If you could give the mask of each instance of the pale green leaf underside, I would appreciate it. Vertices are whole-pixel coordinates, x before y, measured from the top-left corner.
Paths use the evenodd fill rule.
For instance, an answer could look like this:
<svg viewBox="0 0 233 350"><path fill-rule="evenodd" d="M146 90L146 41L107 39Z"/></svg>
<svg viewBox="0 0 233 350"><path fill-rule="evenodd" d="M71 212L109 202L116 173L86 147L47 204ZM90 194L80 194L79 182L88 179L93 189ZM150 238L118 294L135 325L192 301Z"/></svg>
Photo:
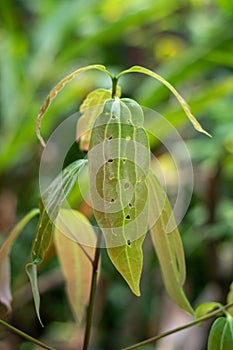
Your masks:
<svg viewBox="0 0 233 350"><path fill-rule="evenodd" d="M140 280L142 271L143 261L142 244L145 238L145 234L137 240L131 242L130 246L126 244L127 245L111 248L107 248L108 254L113 264L122 276L126 281L135 295L140 296Z"/></svg>
<svg viewBox="0 0 233 350"><path fill-rule="evenodd" d="M185 113L193 125L196 130L207 135L211 137L211 136L208 132L204 130L200 124L191 112L190 108L186 102L183 98L178 92L168 81L158 74L146 68L139 66L134 66L122 72L117 76L118 78L123 75L128 73L132 73L135 72L145 74L154 78L159 81L167 87L174 95L180 104Z"/></svg>
<svg viewBox="0 0 233 350"><path fill-rule="evenodd" d="M117 98L106 100L103 111L97 118L92 131L88 156L89 168L90 190L95 217L98 224L104 235L108 254L113 264L126 281L131 289L136 295L140 295L139 285L142 268L142 245L148 225L148 191L146 180L149 169L150 155L147 135L143 127L143 113L141 107L134 101L130 99L122 99Z"/></svg>
<svg viewBox="0 0 233 350"><path fill-rule="evenodd" d="M84 250L92 260L94 259L96 240L96 235L91 225L85 216L75 210L60 209L58 220L60 222L55 226L54 237L55 245L59 260L66 282L66 289L68 297L75 319L81 322L85 312L85 308L89 300L89 296L92 276L92 265L90 260L87 255L85 255ZM80 247L79 242L83 236L86 236L86 240L93 243L91 247L85 246ZM68 224L63 226L62 231L59 229L61 219Z"/></svg>
<svg viewBox="0 0 233 350"><path fill-rule="evenodd" d="M157 254L161 269L164 283L167 291L172 300L180 307L186 311L192 314L194 313L192 308L182 288L185 281L186 271L184 253L182 243L178 229L175 227L172 232L167 233L167 225L172 215L172 210L168 200L161 186L153 173L151 171L148 179L150 196L149 213L149 218L151 238ZM157 220L154 219L156 216Z"/></svg>

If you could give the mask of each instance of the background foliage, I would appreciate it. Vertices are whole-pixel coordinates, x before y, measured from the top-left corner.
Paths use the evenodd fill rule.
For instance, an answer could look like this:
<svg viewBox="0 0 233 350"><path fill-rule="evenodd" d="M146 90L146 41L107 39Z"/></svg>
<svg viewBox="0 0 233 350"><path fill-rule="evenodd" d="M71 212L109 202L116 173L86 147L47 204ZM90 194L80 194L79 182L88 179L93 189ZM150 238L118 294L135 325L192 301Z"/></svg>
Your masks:
<svg viewBox="0 0 233 350"><path fill-rule="evenodd" d="M186 120L183 112L170 96L168 90L150 79L139 75L127 75L121 82L123 96L132 97L140 103L156 110L168 118L171 123L176 126L186 141L191 153L195 176L194 190L190 207L180 227L185 247L188 270L187 292L193 304L213 300L224 302L233 274L232 234L233 230L233 130L232 126L233 92L233 33L232 29L233 11L232 2L225 0L174 0L114 1L110 0L92 1L66 0L57 2L50 0L33 1L25 0L13 0L0 2L0 69L1 73L0 148L0 240L3 241L12 226L31 208L36 207L39 195L38 176L41 148L35 136L35 119L40 106L48 92L60 79L78 67L89 64L102 63L115 73L136 64L154 69L174 85L189 103L194 114L213 136L211 140L193 130ZM187 321L187 317L171 304L164 291L156 258L149 240L144 244L145 257L141 298L133 296L122 279L110 264L104 251L102 259L103 270L100 281L95 312L94 349L117 349L153 335L160 331ZM11 258L14 299L12 314L7 316L2 307L1 317L7 319L15 326L52 344L58 349L77 349L81 340L83 330L74 324L64 291L64 284L52 246L46 257L46 265L41 267L39 280L42 296L41 312L45 328L41 328L35 316L31 294L24 268L30 254L30 248L36 226L36 218L24 231L17 240ZM76 111L88 92L97 87L109 88L109 81L97 72L91 72L72 82L56 100L48 112L46 124L42 124L43 133L47 135L67 116ZM155 349L183 349L193 335L196 349L204 350L208 325L196 330L192 329L187 333L178 334L157 344ZM0 348L26 350L36 348L2 329ZM170 160L163 147L155 142L153 151L164 167L170 171ZM79 155L78 147L74 146L70 156L73 160ZM88 208L82 205L78 208L89 215ZM169 183L171 194L174 183L172 176ZM201 337L197 345L196 331ZM144 347L148 350L155 347Z"/></svg>

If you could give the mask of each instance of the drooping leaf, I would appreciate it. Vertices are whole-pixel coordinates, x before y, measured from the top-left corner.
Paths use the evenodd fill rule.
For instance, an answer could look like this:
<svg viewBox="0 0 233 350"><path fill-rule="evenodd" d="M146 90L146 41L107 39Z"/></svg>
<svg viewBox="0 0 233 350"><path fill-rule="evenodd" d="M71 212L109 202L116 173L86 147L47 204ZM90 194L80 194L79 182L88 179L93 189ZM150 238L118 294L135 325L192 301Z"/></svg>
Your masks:
<svg viewBox="0 0 233 350"><path fill-rule="evenodd" d="M78 121L76 134L76 138L80 143L80 149L88 152L88 148L92 129L96 119L103 110L104 103L107 99L111 98L111 91L104 89L97 89L88 94L88 95L80 107L80 112L83 113L82 117ZM118 86L116 93L117 96L120 97L120 89Z"/></svg>
<svg viewBox="0 0 233 350"><path fill-rule="evenodd" d="M9 256L12 246L13 245L15 240L26 224L35 216L39 214L39 210L38 209L34 209L25 216L15 227L11 232L8 237L5 241L0 249L0 302L4 304L9 312L11 309L11 301L12 299L10 285L10 267Z"/></svg>
<svg viewBox="0 0 233 350"><path fill-rule="evenodd" d="M117 98L107 100L102 113L97 118L92 131L88 155L89 167L90 191L94 213L97 222L104 235L107 249L110 259L114 265L127 282L134 293L139 296L139 284L142 268L142 254L141 247L147 230L148 220L148 190L146 180L149 169L150 157L148 140L147 135L143 127L144 116L141 107L134 101L130 99L122 99Z"/></svg>
<svg viewBox="0 0 233 350"><path fill-rule="evenodd" d="M33 293L36 312L40 323L42 324L39 313L40 303L40 298L36 279L37 277L37 266L43 261L45 254L49 247L54 227L54 221L58 214L60 208L66 198L69 194L76 180L80 170L86 162L85 160L77 160L68 166L59 174L48 188L42 195L42 199L39 200L40 215L35 238L33 242L32 251L32 263L26 264L26 271L29 277Z"/></svg>
<svg viewBox="0 0 233 350"><path fill-rule="evenodd" d="M91 66L86 66L76 70L70 74L68 75L63 79L52 89L47 97L44 102L41 108L37 117L36 132L37 136L44 148L45 146L45 142L40 132L40 127L43 116L53 100L57 95L64 87L67 84L74 78L81 73L89 70L96 69L101 71L105 73L109 76L112 77L111 73L102 65L89 65Z"/></svg>
<svg viewBox="0 0 233 350"><path fill-rule="evenodd" d="M92 264L90 259L94 259L96 240L96 235L89 221L80 212L73 210L62 209L59 214L54 234L56 250L65 279L66 283L66 289L69 301L75 318L79 321L83 319L85 308L89 300L92 272ZM86 240L90 242L91 246L84 245L80 243L84 235Z"/></svg>
<svg viewBox="0 0 233 350"><path fill-rule="evenodd" d="M233 302L233 281L230 286L230 291L228 292L227 299L227 303L229 303L229 304ZM228 309L228 313L230 313L233 317L233 307L231 307Z"/></svg>
<svg viewBox="0 0 233 350"><path fill-rule="evenodd" d="M142 270L143 263L142 244L145 238L145 234L143 236L134 241L119 247L107 248L108 254L113 264L126 281L135 295L140 296L140 281Z"/></svg>
<svg viewBox="0 0 233 350"><path fill-rule="evenodd" d="M152 77L159 81L167 87L174 95L180 104L185 113L189 119L196 130L205 134L211 137L211 136L208 132L204 130L200 124L196 119L191 112L190 108L186 102L183 98L177 91L168 81L158 74L144 67L138 66L134 66L120 73L117 77L118 78L123 75L128 73L132 73L135 72L144 74Z"/></svg>
<svg viewBox="0 0 233 350"><path fill-rule="evenodd" d="M155 175L151 171L148 178L149 185L150 202L149 207L149 224L152 241L156 251L160 265L165 286L168 293L171 298L179 307L192 314L194 313L190 304L184 292L183 287L184 281L185 283L186 270L184 253L182 243L178 229L174 224L172 232L167 232L168 222L173 218L171 207L166 195Z"/></svg>
<svg viewBox="0 0 233 350"><path fill-rule="evenodd" d="M28 263L26 266L26 271L29 278L32 290L33 297L36 311L36 314L41 325L43 326L43 324L40 317L40 298L37 280L37 265L34 263Z"/></svg>
<svg viewBox="0 0 233 350"><path fill-rule="evenodd" d="M214 309L222 307L222 304L217 302L206 302L208 303L203 303L197 306L195 310L195 318L199 318L211 312L212 311L214 311Z"/></svg>
<svg viewBox="0 0 233 350"><path fill-rule="evenodd" d="M216 320L215 321L212 326L210 332L208 340L208 350L228 350L233 349L233 318L228 313L227 317L221 317Z"/></svg>

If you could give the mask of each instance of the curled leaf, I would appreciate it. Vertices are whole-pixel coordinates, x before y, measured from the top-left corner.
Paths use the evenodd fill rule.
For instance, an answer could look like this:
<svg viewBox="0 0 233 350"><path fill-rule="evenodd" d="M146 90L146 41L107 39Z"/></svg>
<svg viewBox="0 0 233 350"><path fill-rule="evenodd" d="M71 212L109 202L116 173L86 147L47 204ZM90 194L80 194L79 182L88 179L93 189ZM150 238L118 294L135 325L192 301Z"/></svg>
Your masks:
<svg viewBox="0 0 233 350"><path fill-rule="evenodd" d="M190 108L187 103L183 98L178 92L168 81L158 74L144 67L138 66L134 66L120 73L117 77L118 78L123 75L128 73L132 73L135 72L144 74L152 77L159 81L167 87L174 95L180 104L185 113L196 130L207 135L207 136L211 137L211 136L208 132L204 130L200 124L191 112Z"/></svg>
<svg viewBox="0 0 233 350"><path fill-rule="evenodd" d="M102 65L89 65L76 70L70 74L68 75L63 79L52 89L47 97L44 102L41 108L37 117L36 128L36 134L43 147L45 147L45 142L40 132L41 121L46 111L49 107L51 103L55 98L57 95L64 87L67 84L74 78L81 73L89 70L96 69L101 71L105 73L109 76L112 77L111 73Z"/></svg>

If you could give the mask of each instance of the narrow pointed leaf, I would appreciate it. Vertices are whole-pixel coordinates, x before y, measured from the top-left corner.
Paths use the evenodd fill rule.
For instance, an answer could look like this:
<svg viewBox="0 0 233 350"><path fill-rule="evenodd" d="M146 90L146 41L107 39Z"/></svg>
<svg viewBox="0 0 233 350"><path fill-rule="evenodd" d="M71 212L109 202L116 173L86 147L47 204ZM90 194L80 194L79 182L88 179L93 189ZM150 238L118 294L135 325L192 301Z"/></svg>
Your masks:
<svg viewBox="0 0 233 350"><path fill-rule="evenodd" d="M26 271L29 278L32 289L33 296L36 312L38 318L41 325L43 326L43 324L40 317L40 297L38 288L37 277L37 268L36 264L32 263L28 263L26 266Z"/></svg>
<svg viewBox="0 0 233 350"><path fill-rule="evenodd" d="M230 286L230 291L228 292L227 299L227 303L229 303L229 304L233 302L233 281ZM233 307L231 307L228 309L228 313L230 313L233 317Z"/></svg>
<svg viewBox="0 0 233 350"><path fill-rule="evenodd" d="M74 162L64 169L61 174L57 176L47 190L43 193L42 197L39 201L40 215L35 238L33 242L32 251L32 263L26 264L26 271L30 279L36 311L39 321L42 322L39 315L40 299L36 279L37 274L36 272L37 266L43 261L45 254L49 247L54 227L54 222L59 212L59 210L64 201L69 194L76 180L80 170L86 162L85 160L79 160Z"/></svg>
<svg viewBox="0 0 233 350"><path fill-rule="evenodd" d="M159 81L167 87L174 95L180 104L185 113L189 119L196 130L205 134L210 137L212 136L208 133L208 132L204 130L200 124L191 112L190 108L186 102L183 98L178 92L168 81L158 74L144 67L138 66L134 66L122 72L118 75L118 78L123 75L128 73L132 73L135 72L144 74L152 77Z"/></svg>
<svg viewBox="0 0 233 350"><path fill-rule="evenodd" d="M149 169L150 158L148 138L143 126L144 117L141 107L134 101L130 99L122 99L117 98L106 100L103 111L97 118L92 131L88 155L89 168L90 190L94 213L97 223L104 235L108 254L113 264L127 282L132 291L139 296L139 284L142 268L143 259L142 256L142 245L148 225L148 190L146 180Z"/></svg>
<svg viewBox="0 0 233 350"><path fill-rule="evenodd" d="M228 350L233 349L233 320L229 313L227 317L221 317L216 320L213 324L211 328L208 340L208 350Z"/></svg>
<svg viewBox="0 0 233 350"><path fill-rule="evenodd" d="M15 227L11 232L8 237L3 244L0 249L0 302L4 304L9 312L11 309L11 301L12 299L10 285L10 268L9 255L13 244L14 244L15 240L26 224L35 216L39 214L39 210L38 209L34 209L25 216Z"/></svg>
<svg viewBox="0 0 233 350"><path fill-rule="evenodd" d="M73 79L81 73L90 70L94 69L99 70L105 73L111 77L113 77L112 76L108 70L102 65L89 65L91 66L86 66L76 70L70 74L68 75L63 79L52 89L47 97L44 102L41 108L37 117L36 132L37 136L44 148L45 146L45 142L42 136L41 137L40 129L41 121L46 111L49 107L51 103L54 100L57 95L64 87L67 84Z"/></svg>
<svg viewBox="0 0 233 350"><path fill-rule="evenodd" d="M96 119L103 110L104 103L107 99L111 98L111 91L104 89L97 89L88 94L88 95L80 107L80 112L84 115L78 120L76 136L77 140L80 142L80 149L88 152L89 143L92 129ZM120 89L118 86L116 95L120 98Z"/></svg>
<svg viewBox="0 0 233 350"><path fill-rule="evenodd" d="M94 259L96 240L96 235L89 221L78 211L62 209L59 214L54 234L55 244L56 249L60 263L66 282L66 289L70 305L76 320L82 321L85 312L85 308L89 300L92 274L92 264L91 259ZM79 243L84 235L86 236L86 240L90 242L92 246L84 246ZM66 225L61 226L62 223L66 223ZM63 226L62 230L59 229Z"/></svg>
<svg viewBox="0 0 233 350"><path fill-rule="evenodd" d="M180 307L189 313L193 314L192 308L182 288L185 281L186 270L184 254L181 238L177 227L175 225L171 232L167 232L168 223L172 216L172 209L166 195L154 174L151 172L149 176L149 191L150 195L149 218L151 238L157 254L161 269L164 283L167 291L172 300Z"/></svg>

